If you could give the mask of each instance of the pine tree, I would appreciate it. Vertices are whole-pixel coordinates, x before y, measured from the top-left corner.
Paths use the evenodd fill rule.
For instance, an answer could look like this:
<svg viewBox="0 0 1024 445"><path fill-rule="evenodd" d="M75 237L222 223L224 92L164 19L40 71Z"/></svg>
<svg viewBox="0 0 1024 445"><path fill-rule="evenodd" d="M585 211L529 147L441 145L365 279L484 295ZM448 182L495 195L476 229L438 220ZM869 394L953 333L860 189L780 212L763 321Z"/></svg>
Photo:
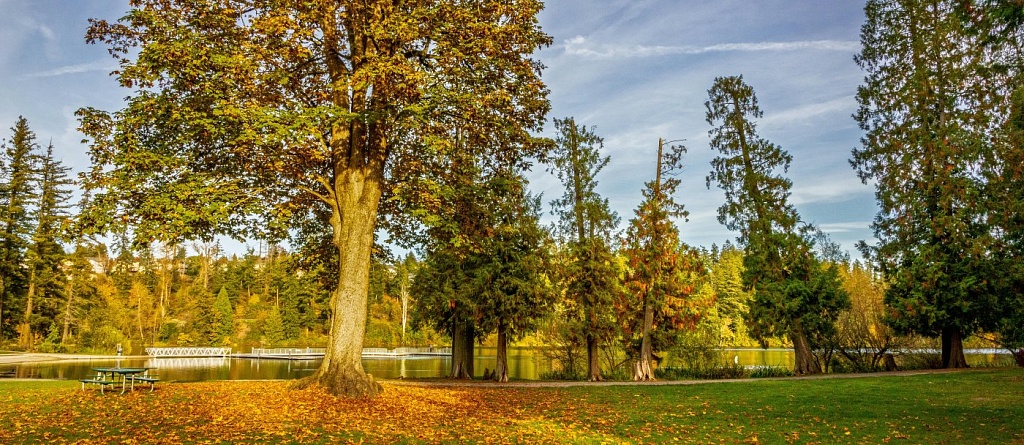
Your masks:
<svg viewBox="0 0 1024 445"><path fill-rule="evenodd" d="M611 210L607 199L603 199L595 190L597 185L596 175L608 164L609 157L599 154L604 141L595 134L593 128L577 125L573 118L555 119L556 137L551 170L555 172L565 189L563 196L551 203L559 217L558 230L562 240L563 269L559 276L564 288L568 336L578 336L587 349L587 378L591 381L602 380L598 359L600 343L610 341L614 331L614 297L621 285L611 246L612 231L618 223L618 216Z"/></svg>
<svg viewBox="0 0 1024 445"><path fill-rule="evenodd" d="M822 367L812 354L834 331L834 322L840 310L849 306L849 300L842 288L835 267L821 262L815 257L813 235L816 231L812 226L802 223L796 210L788 201L792 182L780 174L787 171L792 158L789 153L757 135L754 119L762 116L754 90L743 82L742 76L717 77L708 93L706 120L710 125L711 147L721 154L712 161L712 171L707 179L708 187L713 181L725 192L726 202L718 209L718 220L730 229L739 232L738 241L744 249L744 287L754 293L748 320L751 335L763 343L773 336L788 336L795 350L795 373L800 374L821 373Z"/></svg>
<svg viewBox="0 0 1024 445"><path fill-rule="evenodd" d="M66 278L61 269L66 255L62 246L69 218L68 207L73 181L68 177L69 167L64 167L54 156L52 143L47 148L45 155L39 158L40 166L38 173L38 198L34 212L35 226L25 260L28 271L24 316L22 321L21 330L22 344L30 347L34 339L33 330L42 333L48 324L56 323L66 285Z"/></svg>
<svg viewBox="0 0 1024 445"><path fill-rule="evenodd" d="M213 302L212 310L214 317L213 337L210 339L218 344L225 344L230 340L230 336L234 333L234 313L227 289L222 287Z"/></svg>
<svg viewBox="0 0 1024 445"><path fill-rule="evenodd" d="M33 228L31 214L32 204L38 197L36 185L38 169L36 134L29 129L28 122L24 117L19 117L11 131L13 136L2 144L0 187L0 339L7 338L14 333L14 327L18 320L19 315L16 311L22 303L27 279L24 268L26 252Z"/></svg>

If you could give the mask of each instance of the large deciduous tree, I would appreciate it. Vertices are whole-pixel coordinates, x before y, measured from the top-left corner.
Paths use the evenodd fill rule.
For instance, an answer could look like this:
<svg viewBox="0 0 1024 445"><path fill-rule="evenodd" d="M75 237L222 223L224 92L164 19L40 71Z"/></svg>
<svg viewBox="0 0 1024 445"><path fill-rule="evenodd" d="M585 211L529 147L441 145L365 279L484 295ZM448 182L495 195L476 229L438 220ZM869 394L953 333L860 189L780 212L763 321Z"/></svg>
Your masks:
<svg viewBox="0 0 1024 445"><path fill-rule="evenodd" d="M322 367L309 379L337 394L369 397L380 389L364 372L360 361L366 316L369 262L383 196L395 196L397 180L447 166L440 160L463 148L448 137L457 128L475 142L471 156L478 158L518 157L531 152L529 131L539 128L548 107L545 87L539 79L540 66L529 54L551 41L539 28L536 16L542 5L538 0L451 0L379 2L320 0L285 2L274 0L135 0L129 13L116 23L93 19L86 40L105 43L122 65L116 74L123 87L135 89L123 110L112 113L89 108L80 110L82 131L90 138L94 168L84 176L93 200L82 221L102 229L130 225L137 240L207 237L214 233L276 237L305 216L327 226L338 261L330 341Z"/></svg>
<svg viewBox="0 0 1024 445"><path fill-rule="evenodd" d="M995 97L981 75L987 55L980 38L965 31L970 21L960 8L967 3L948 0L870 0L866 6L866 21L861 30L862 51L855 60L866 73L864 84L858 90L859 110L855 117L865 133L860 148L854 149L851 163L863 181L873 181L880 210L872 226L879 243L865 248L890 284L885 293L889 323L900 332L941 338L943 367L966 367L962 339L991 324L990 309L996 307L993 277L998 273L990 256L994 252L989 221L992 201L984 199L984 159L991 149L986 132L992 124L991 99Z"/></svg>
<svg viewBox="0 0 1024 445"><path fill-rule="evenodd" d="M708 187L713 181L724 191L726 201L718 210L718 220L731 230L739 232L738 242L745 250L743 279L744 287L754 292L748 319L751 335L763 343L770 337L785 336L791 341L795 352L795 373L800 374L820 373L823 369L812 353L834 329L834 323L841 310L849 306L849 298L842 288L835 265L824 264L814 255L813 227L802 223L796 210L788 201L792 182L781 174L787 171L792 158L785 150L757 135L754 119L762 116L754 91L740 76L718 77L709 91L706 118L710 126L711 147L721 154L712 161L712 170L707 179Z"/></svg>
<svg viewBox="0 0 1024 445"><path fill-rule="evenodd" d="M555 119L556 137L551 170L555 172L565 189L562 197L551 202L559 218L558 232L563 243L560 279L564 288L564 304L570 335L582 337L587 349L587 378L591 381L602 381L599 359L599 343L611 340L615 327L613 302L621 284L612 249L612 232L618 222L618 216L611 210L607 200L596 192L596 175L609 163L609 157L599 154L604 142L592 129L578 125L573 118Z"/></svg>

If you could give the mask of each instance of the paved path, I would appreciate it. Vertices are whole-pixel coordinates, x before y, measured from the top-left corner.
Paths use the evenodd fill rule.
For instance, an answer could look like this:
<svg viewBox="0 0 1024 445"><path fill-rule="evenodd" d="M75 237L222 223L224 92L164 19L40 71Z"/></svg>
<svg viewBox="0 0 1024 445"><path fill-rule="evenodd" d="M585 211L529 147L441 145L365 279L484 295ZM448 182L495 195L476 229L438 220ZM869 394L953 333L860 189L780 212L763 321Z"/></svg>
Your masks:
<svg viewBox="0 0 1024 445"><path fill-rule="evenodd" d="M596 382L574 381L516 381L505 383L500 383L477 380L450 380L446 379L428 380L413 379L405 380L382 380L389 384L403 386L454 387L497 388L554 388L588 386L659 386L713 384L781 380L809 380L851 378L870 378L896 376L909 376L931 374L940 374L962 372L970 372L974 370L984 370L989 368L968 368L966 369L936 369L867 373L824 374L811 376L794 377L726 379L708 380L659 380L643 382L629 381L608 381Z"/></svg>

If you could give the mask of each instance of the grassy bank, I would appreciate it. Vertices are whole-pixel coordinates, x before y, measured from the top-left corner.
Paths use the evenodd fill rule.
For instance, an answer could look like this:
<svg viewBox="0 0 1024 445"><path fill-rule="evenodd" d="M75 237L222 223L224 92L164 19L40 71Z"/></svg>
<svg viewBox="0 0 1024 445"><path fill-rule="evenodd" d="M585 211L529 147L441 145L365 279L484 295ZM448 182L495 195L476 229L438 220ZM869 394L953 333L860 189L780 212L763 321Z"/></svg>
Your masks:
<svg viewBox="0 0 1024 445"><path fill-rule="evenodd" d="M443 388L385 384L385 395L367 403L335 398L316 390L290 391L287 382L214 382L161 385L154 393L138 392L124 395L81 390L74 382L0 381L0 443L326 443L345 442L398 443L503 442L536 443L643 443L660 442L701 443L853 443L954 444L959 443L1024 444L1024 370L1013 368L918 375L874 376L859 378L793 379L670 386L593 386L497 388L487 384Z"/></svg>

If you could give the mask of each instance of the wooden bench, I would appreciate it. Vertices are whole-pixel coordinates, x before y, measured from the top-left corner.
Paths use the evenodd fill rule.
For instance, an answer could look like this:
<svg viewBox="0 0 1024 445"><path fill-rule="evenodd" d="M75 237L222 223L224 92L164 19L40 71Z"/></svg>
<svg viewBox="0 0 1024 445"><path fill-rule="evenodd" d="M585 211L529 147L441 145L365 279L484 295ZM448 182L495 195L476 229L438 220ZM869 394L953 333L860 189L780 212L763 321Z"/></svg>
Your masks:
<svg viewBox="0 0 1024 445"><path fill-rule="evenodd" d="M98 376L91 379L82 379L78 380L82 383L83 392L85 389L87 384L94 384L100 387L101 393L102 395L106 386L112 386L117 384L121 382L110 380L105 380L102 376Z"/></svg>

